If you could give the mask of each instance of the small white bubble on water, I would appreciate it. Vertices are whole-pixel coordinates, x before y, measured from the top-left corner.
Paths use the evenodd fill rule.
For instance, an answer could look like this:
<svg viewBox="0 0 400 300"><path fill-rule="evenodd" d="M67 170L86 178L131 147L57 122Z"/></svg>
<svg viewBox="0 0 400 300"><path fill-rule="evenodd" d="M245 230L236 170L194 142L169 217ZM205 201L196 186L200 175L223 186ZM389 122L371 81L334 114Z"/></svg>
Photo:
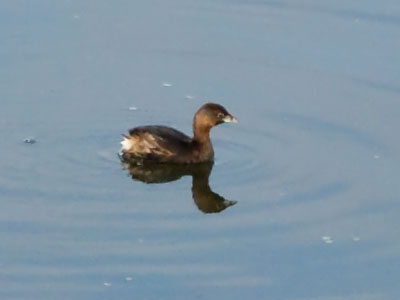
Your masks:
<svg viewBox="0 0 400 300"><path fill-rule="evenodd" d="M32 144L36 143L36 139L33 137L29 137L24 139L24 143L31 144Z"/></svg>
<svg viewBox="0 0 400 300"><path fill-rule="evenodd" d="M168 82L163 82L161 85L164 87L172 87L172 84Z"/></svg>
<svg viewBox="0 0 400 300"><path fill-rule="evenodd" d="M108 282L104 282L103 285L107 287L110 287L112 284Z"/></svg>
<svg viewBox="0 0 400 300"><path fill-rule="evenodd" d="M322 236L322 240L326 243L329 244L333 243L333 241L331 237L329 236Z"/></svg>
<svg viewBox="0 0 400 300"><path fill-rule="evenodd" d="M80 15L76 14L74 14L73 17L75 19L79 19L80 17Z"/></svg>
<svg viewBox="0 0 400 300"><path fill-rule="evenodd" d="M379 159L380 157L380 155L376 154L372 157L375 159Z"/></svg>
<svg viewBox="0 0 400 300"><path fill-rule="evenodd" d="M354 239L352 240L356 242L360 241L360 237L356 236L355 236L351 239Z"/></svg>
<svg viewBox="0 0 400 300"><path fill-rule="evenodd" d="M133 106L131 106L128 108L130 111L134 111L137 110L137 107Z"/></svg>
<svg viewBox="0 0 400 300"><path fill-rule="evenodd" d="M132 281L134 279L131 277L126 277L125 280L128 281Z"/></svg>
<svg viewBox="0 0 400 300"><path fill-rule="evenodd" d="M187 100L193 100L194 98L194 96L190 95L185 95L184 99L185 98Z"/></svg>

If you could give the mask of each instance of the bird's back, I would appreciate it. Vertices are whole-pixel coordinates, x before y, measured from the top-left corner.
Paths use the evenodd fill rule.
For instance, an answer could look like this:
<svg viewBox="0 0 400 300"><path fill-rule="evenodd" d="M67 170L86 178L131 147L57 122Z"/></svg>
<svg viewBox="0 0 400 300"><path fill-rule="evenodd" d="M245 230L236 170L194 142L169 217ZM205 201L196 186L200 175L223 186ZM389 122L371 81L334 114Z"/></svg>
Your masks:
<svg viewBox="0 0 400 300"><path fill-rule="evenodd" d="M129 136L124 136L122 143L122 149L121 150L123 155L141 159L148 161L161 162L179 162L179 160L189 155L192 149L193 141L190 137L175 129L165 126L142 126L134 128L129 131Z"/></svg>

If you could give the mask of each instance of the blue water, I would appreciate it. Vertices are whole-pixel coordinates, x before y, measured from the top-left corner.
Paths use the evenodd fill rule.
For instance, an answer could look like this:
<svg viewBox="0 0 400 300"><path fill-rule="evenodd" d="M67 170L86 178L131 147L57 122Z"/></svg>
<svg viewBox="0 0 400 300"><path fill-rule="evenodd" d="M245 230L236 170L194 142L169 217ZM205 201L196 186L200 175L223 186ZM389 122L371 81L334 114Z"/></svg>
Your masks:
<svg viewBox="0 0 400 300"><path fill-rule="evenodd" d="M0 4L0 201L0 299L219 299L352 300L399 299L400 208L399 189L400 141L398 137L400 102L400 4L395 0L373 1L302 0L272 1L192 1L188 0L152 1L3 0ZM148 184L132 179L118 159L120 135L137 125L161 124L175 127L190 135L193 112L207 101L219 102L239 119L239 124L221 125L211 133L217 157L208 181L211 192L236 203L216 213L200 210L192 194L192 175L164 184ZM24 143L25 138L34 138L36 143Z"/></svg>

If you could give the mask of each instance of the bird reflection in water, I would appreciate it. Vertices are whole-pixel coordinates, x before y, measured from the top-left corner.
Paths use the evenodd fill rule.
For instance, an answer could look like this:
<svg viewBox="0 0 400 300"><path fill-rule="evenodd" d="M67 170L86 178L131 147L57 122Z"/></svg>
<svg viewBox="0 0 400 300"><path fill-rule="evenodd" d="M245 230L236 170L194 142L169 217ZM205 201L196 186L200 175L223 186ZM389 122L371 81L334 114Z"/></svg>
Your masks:
<svg viewBox="0 0 400 300"><path fill-rule="evenodd" d="M188 175L192 176L192 193L193 199L199 209L200 210L205 213L219 213L228 207L236 204L236 201L227 200L218 194L212 191L209 185L209 179L213 166L212 162L193 164L182 165L174 164L143 164L133 161L122 159L122 163L125 170L129 171L132 179L149 184L160 183L165 183L177 180L184 176Z"/></svg>

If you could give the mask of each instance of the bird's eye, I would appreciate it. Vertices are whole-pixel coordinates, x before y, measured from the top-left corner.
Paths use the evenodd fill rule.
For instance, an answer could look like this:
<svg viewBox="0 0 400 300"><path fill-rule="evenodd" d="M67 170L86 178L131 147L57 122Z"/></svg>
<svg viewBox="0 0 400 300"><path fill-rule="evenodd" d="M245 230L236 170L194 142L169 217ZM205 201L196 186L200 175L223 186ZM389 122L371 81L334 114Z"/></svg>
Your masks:
<svg viewBox="0 0 400 300"><path fill-rule="evenodd" d="M223 118L224 116L224 114L220 112L220 113L217 114L218 119L219 118Z"/></svg>

